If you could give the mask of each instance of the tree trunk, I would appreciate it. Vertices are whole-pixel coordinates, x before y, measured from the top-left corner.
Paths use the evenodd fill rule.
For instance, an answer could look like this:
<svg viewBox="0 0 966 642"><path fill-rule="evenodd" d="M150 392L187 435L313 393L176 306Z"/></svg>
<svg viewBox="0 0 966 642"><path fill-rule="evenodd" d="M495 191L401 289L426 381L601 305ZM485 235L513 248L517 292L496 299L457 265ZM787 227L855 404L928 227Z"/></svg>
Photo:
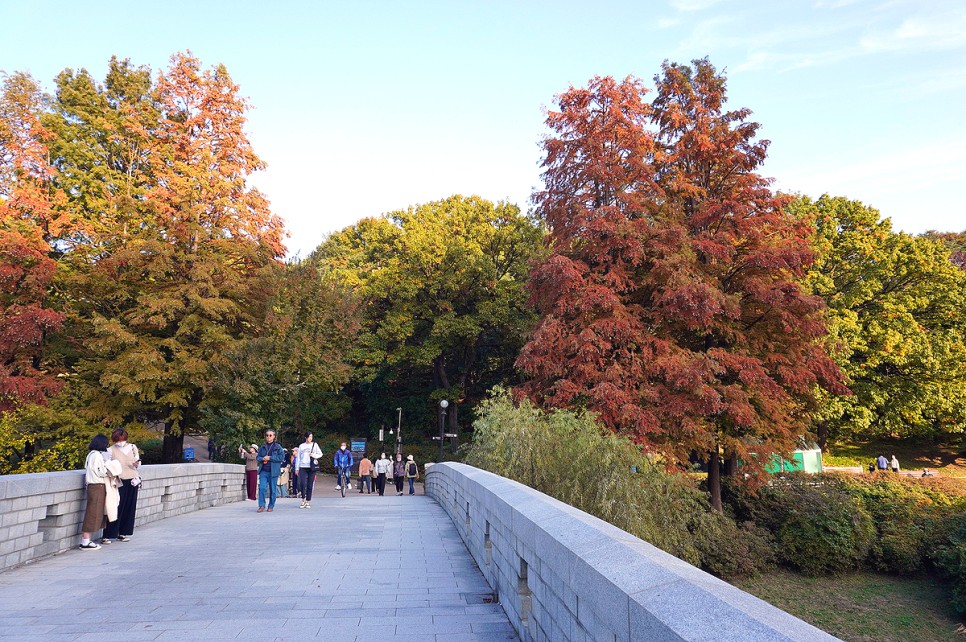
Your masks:
<svg viewBox="0 0 966 642"><path fill-rule="evenodd" d="M184 436L182 431L178 435L172 434L172 426L166 422L165 427L165 431L162 448L162 463L169 464L182 462L183 458L183 450Z"/></svg>
<svg viewBox="0 0 966 642"><path fill-rule="evenodd" d="M817 444L822 452L827 452L827 447L826 449L828 434L828 429L827 422L823 421L818 423L817 428Z"/></svg>
<svg viewBox="0 0 966 642"><path fill-rule="evenodd" d="M731 477L737 474L737 470L738 462L737 456L733 454L726 455L724 462L724 469L723 473L725 477Z"/></svg>
<svg viewBox="0 0 966 642"><path fill-rule="evenodd" d="M711 504L713 509L721 512L723 511L721 491L720 457L716 449L709 453L708 470L708 485L711 498Z"/></svg>

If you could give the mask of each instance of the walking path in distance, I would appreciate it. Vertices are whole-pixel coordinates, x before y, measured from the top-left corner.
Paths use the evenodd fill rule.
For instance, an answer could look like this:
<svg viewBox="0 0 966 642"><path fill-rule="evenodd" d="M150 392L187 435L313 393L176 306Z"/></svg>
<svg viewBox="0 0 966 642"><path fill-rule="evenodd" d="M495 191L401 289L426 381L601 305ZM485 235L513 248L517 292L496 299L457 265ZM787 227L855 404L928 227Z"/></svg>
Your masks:
<svg viewBox="0 0 966 642"><path fill-rule="evenodd" d="M300 499L279 499L273 512L256 514L256 502L244 501L165 519L137 528L131 543L115 542L96 551L73 550L0 574L0 638L7 642L18 640L187 640L200 639L277 640L313 638L343 642L505 641L518 639L499 604L485 603L491 592L446 513L427 496L359 495L355 489L344 499L335 490L330 476L319 476L311 509L298 509Z"/></svg>

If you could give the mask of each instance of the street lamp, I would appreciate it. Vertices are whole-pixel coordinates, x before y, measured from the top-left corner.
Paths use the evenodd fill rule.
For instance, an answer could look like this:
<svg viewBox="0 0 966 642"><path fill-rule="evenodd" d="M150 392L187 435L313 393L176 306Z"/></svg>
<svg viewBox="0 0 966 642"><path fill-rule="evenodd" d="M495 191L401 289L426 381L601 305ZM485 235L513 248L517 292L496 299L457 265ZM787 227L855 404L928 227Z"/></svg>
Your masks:
<svg viewBox="0 0 966 642"><path fill-rule="evenodd" d="M402 454L401 445L402 440L401 435L401 419L402 407L396 409L398 413L397 433L396 446L396 454Z"/></svg>
<svg viewBox="0 0 966 642"><path fill-rule="evenodd" d="M440 414L439 450L439 462L442 462L444 454L444 442L445 426L446 410L449 404L447 400L444 399L439 402Z"/></svg>

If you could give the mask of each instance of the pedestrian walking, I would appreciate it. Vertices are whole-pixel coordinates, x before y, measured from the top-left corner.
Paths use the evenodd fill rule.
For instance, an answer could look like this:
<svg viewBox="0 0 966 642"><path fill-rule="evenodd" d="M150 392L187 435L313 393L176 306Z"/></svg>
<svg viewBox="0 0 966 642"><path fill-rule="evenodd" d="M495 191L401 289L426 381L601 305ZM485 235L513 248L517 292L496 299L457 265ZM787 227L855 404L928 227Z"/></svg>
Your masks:
<svg viewBox="0 0 966 642"><path fill-rule="evenodd" d="M318 444L314 442L314 434L308 431L305 435L305 440L298 448L296 458L299 471L299 479L302 501L300 508L309 508L316 476L319 466L318 460L323 454Z"/></svg>
<svg viewBox="0 0 966 642"><path fill-rule="evenodd" d="M249 500L255 501L256 499L259 463L257 457L258 446L252 443L247 451L243 446L238 447L239 456L245 460L245 466L247 498Z"/></svg>
<svg viewBox="0 0 966 642"><path fill-rule="evenodd" d="M387 458L385 453L383 452L375 464L375 468L377 475L377 484L378 494L382 497L384 494L388 475L391 473L392 467L392 462Z"/></svg>
<svg viewBox="0 0 966 642"><path fill-rule="evenodd" d="M893 472L895 473L899 473L900 468L898 458L893 454L891 458L891 467Z"/></svg>
<svg viewBox="0 0 966 642"><path fill-rule="evenodd" d="M409 486L409 495L415 495L414 483L418 478L418 466L414 460L413 455L408 455L406 465L406 476Z"/></svg>
<svg viewBox="0 0 966 642"><path fill-rule="evenodd" d="M272 513L277 497L277 480L281 472L281 465L284 460L284 449L275 441L276 435L274 430L268 429L265 434L265 443L258 448L257 458L259 462L259 474L258 513L264 512L266 508L266 495L268 495L267 511Z"/></svg>
<svg viewBox="0 0 966 642"><path fill-rule="evenodd" d="M881 453L877 458L876 463L877 461L877 467L879 471L887 471L889 463L887 459Z"/></svg>
<svg viewBox="0 0 966 642"><path fill-rule="evenodd" d="M361 495L366 487L369 495L372 491L371 476L373 468L373 464L365 452L359 464L359 492Z"/></svg>
<svg viewBox="0 0 966 642"><path fill-rule="evenodd" d="M397 493L397 497L403 495L403 487L406 471L406 467L401 454L397 454L395 463L393 461L393 477Z"/></svg>
<svg viewBox="0 0 966 642"><path fill-rule="evenodd" d="M141 463L138 448L128 441L128 432L123 429L117 429L112 432L111 439L114 443L107 451L106 459L117 461L121 466L121 471L119 475L120 484L118 488L119 500L117 519L109 522L104 531L104 539L114 541L127 542L131 541L135 524L137 500L141 482L138 470Z"/></svg>

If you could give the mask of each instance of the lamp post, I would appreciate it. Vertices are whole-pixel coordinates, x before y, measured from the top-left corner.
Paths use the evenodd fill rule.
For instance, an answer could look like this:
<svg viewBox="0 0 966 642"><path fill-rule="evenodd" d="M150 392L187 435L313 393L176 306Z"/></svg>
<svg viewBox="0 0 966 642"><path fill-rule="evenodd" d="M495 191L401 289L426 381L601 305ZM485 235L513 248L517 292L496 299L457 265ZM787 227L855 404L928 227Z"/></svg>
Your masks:
<svg viewBox="0 0 966 642"><path fill-rule="evenodd" d="M442 462L444 454L444 445L445 426L446 410L449 404L447 400L444 399L439 402L440 414L439 446L439 462Z"/></svg>
<svg viewBox="0 0 966 642"><path fill-rule="evenodd" d="M401 419L402 407L396 409L398 413L397 431L396 448L396 454L402 454L402 449L401 442L402 444L401 431Z"/></svg>

